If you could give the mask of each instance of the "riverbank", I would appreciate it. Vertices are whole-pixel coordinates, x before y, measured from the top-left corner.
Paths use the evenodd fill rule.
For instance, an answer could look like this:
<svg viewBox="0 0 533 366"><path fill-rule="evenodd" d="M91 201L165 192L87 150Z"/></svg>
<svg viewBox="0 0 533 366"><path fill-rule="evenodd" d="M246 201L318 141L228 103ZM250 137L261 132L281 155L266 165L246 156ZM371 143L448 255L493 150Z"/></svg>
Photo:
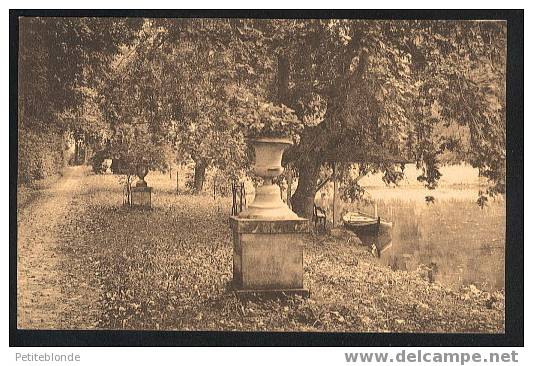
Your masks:
<svg viewBox="0 0 533 366"><path fill-rule="evenodd" d="M73 223L65 222L61 230L70 230L72 236L59 235L56 250L57 269L66 268L56 276L68 277L65 282L75 285L62 287L67 304L74 295L82 295L79 284L87 284L93 291L91 296L78 298L89 311L86 319L78 319L76 327L88 326L102 329L130 329L359 332L504 332L504 292L483 292L474 287L458 291L428 281L423 268L419 271L394 271L376 258L364 247L342 235L330 236L308 235L304 251L304 284L312 292L309 299L270 300L240 302L230 289L232 256L231 235L228 224L231 198L177 195L167 175L150 174L146 180L154 188L153 211L131 210L122 206L122 189L116 176L88 174L80 182L86 189L75 196L75 205L84 213ZM43 258L44 266L49 259Z"/></svg>

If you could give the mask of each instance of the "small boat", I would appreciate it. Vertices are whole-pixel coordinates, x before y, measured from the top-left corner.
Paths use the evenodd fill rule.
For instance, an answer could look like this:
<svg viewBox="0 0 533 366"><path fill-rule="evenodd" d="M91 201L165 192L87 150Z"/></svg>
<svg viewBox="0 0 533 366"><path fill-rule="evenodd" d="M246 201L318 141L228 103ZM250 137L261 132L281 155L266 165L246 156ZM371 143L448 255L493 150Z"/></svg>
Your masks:
<svg viewBox="0 0 533 366"><path fill-rule="evenodd" d="M384 221L379 217L373 217L369 215L359 212L347 212L342 218L345 227L359 235L379 235L381 231L386 230L392 228L392 223Z"/></svg>
<svg viewBox="0 0 533 366"><path fill-rule="evenodd" d="M345 228L357 234L357 235L364 245L371 247L373 252L376 251L376 256L380 257L383 252L392 247L392 223L384 220L377 215L377 205L374 206L374 216L363 213L359 211L355 212L347 212L342 218Z"/></svg>

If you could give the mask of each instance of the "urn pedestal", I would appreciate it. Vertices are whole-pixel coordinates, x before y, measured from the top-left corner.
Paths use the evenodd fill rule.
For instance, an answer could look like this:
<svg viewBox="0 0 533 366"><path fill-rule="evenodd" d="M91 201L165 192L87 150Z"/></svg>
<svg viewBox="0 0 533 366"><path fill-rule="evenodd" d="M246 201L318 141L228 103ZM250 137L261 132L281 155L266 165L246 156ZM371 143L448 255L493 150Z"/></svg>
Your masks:
<svg viewBox="0 0 533 366"><path fill-rule="evenodd" d="M146 208L151 208L151 201L152 187L144 186L136 186L131 188L131 204L133 207Z"/></svg>
<svg viewBox="0 0 533 366"><path fill-rule="evenodd" d="M309 292L304 288L303 279L303 253L304 235L309 232L309 220L300 218L284 220L266 220L248 219L232 216L229 221L233 236L233 285L235 290L239 295L254 294L283 295L297 294L303 296L308 296Z"/></svg>
<svg viewBox="0 0 533 366"><path fill-rule="evenodd" d="M303 280L303 248L305 235L309 232L309 220L297 216L281 199L279 187L272 183L272 179L284 172L281 163L283 150L293 143L287 139L277 139L262 138L248 140L255 149L255 158L254 173L263 178L263 184L256 189L254 200L247 208L237 216L230 217L230 226L233 237L233 288L239 296L256 295L280 296L294 294L308 297L309 293L304 287Z"/></svg>

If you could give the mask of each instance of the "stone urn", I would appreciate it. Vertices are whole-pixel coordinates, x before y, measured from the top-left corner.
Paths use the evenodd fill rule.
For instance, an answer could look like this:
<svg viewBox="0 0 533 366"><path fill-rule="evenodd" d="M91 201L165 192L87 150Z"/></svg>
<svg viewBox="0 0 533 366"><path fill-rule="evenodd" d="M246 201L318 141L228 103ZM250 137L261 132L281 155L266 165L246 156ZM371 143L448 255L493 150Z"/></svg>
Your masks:
<svg viewBox="0 0 533 366"><path fill-rule="evenodd" d="M139 179L139 180L136 184L137 187L147 187L147 183L144 179L146 175L147 175L149 171L147 163L143 161L136 165L136 173Z"/></svg>
<svg viewBox="0 0 533 366"><path fill-rule="evenodd" d="M279 185L273 184L272 180L281 174L284 170L281 163L284 150L293 144L289 138L279 138L262 137L258 138L250 138L248 141L255 150L255 156L254 173L263 179L263 184L256 188L254 200L248 207L248 208L239 214L239 218L269 220L285 220L296 219L299 217L281 200L280 190Z"/></svg>

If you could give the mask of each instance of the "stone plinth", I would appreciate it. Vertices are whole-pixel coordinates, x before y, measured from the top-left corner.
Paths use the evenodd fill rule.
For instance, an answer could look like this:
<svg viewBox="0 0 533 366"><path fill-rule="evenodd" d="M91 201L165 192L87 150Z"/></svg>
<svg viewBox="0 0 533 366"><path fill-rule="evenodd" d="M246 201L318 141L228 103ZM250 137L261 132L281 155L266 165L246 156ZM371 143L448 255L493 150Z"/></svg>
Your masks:
<svg viewBox="0 0 533 366"><path fill-rule="evenodd" d="M134 207L147 208L151 208L151 199L152 187L146 187L139 186L131 188L131 205Z"/></svg>
<svg viewBox="0 0 533 366"><path fill-rule="evenodd" d="M297 293L304 296L309 294L303 287L303 246L304 234L309 232L309 220L300 218L284 220L265 220L249 219L232 216L229 221L233 236L233 287L239 293L255 292L259 294L286 293Z"/></svg>

